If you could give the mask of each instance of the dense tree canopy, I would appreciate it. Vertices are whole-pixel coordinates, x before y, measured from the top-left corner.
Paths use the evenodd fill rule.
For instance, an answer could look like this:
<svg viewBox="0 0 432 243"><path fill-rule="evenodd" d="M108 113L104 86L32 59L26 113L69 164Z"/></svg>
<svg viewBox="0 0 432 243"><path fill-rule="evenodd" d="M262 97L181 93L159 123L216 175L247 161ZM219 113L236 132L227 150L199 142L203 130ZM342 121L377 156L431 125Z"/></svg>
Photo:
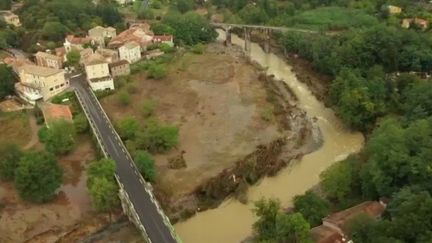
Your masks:
<svg viewBox="0 0 432 243"><path fill-rule="evenodd" d="M139 129L139 124L136 118L129 116L131 117L126 117L121 119L120 121L116 123L116 128L119 133L120 137L123 139L134 139Z"/></svg>
<svg viewBox="0 0 432 243"><path fill-rule="evenodd" d="M16 168L18 167L18 163L21 158L23 154L20 148L15 144L11 144L7 143L9 144L0 144L0 179L2 180L9 181L14 179L15 173Z"/></svg>
<svg viewBox="0 0 432 243"><path fill-rule="evenodd" d="M307 243L311 242L309 235L310 226L300 213L287 214L280 212L280 204L278 201L271 199L262 199L254 203L255 205L254 212L258 219L253 226L258 242L302 242Z"/></svg>
<svg viewBox="0 0 432 243"><path fill-rule="evenodd" d="M198 14L193 12L189 12L185 14L179 14L174 12L166 15L163 20L163 23L171 27L174 31L175 41L179 44L193 45L201 42L206 43L212 41L217 37L217 33L214 29L204 17Z"/></svg>
<svg viewBox="0 0 432 243"><path fill-rule="evenodd" d="M20 195L23 199L35 202L45 202L51 199L55 196L57 189L61 186L63 172L57 163L53 155L45 152L28 152L22 156L19 162L18 167L15 172L15 185Z"/></svg>
<svg viewBox="0 0 432 243"><path fill-rule="evenodd" d="M294 199L294 207L297 212L301 213L311 226L317 226L321 224L323 218L329 214L330 210L330 206L328 202L320 197L312 191L307 191L304 195L296 196Z"/></svg>
<svg viewBox="0 0 432 243"><path fill-rule="evenodd" d="M11 68L4 64L0 64L0 100L4 99L7 95L9 95L13 94L15 81L16 79Z"/></svg>

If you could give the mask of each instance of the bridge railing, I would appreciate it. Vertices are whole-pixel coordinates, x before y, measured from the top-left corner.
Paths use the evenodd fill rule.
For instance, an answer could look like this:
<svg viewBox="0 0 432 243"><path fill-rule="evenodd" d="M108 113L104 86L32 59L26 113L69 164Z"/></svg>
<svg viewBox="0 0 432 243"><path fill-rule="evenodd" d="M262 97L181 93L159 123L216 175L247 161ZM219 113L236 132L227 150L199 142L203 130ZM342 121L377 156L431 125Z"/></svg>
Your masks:
<svg viewBox="0 0 432 243"><path fill-rule="evenodd" d="M151 201L155 204L159 214L163 217L164 223L170 230L172 236L177 242L181 243L182 241L175 232L175 230L171 223L169 219L163 211L160 205L154 196L153 192L153 188L151 184L146 181L140 173L138 173L139 179L142 183L146 191L150 196ZM121 146L123 151L130 161L133 161L132 157L122 141L119 135L113 126L108 116L102 107L96 96L93 91L90 91L99 109L102 111L109 126L114 133ZM109 156L105 149L101 139L98 131L94 123L86 110L87 108L86 106L79 96L79 91L75 90L75 92L81 105L85 111L86 116L91 124L92 129L100 145L105 157L109 157ZM125 190L122 183L117 175L115 175L116 179L130 202L129 196ZM133 213L135 217L139 220L139 216L133 208ZM139 171L135 164L136 163L132 163L132 165L136 171ZM148 239L148 235L145 231L145 228L144 231Z"/></svg>

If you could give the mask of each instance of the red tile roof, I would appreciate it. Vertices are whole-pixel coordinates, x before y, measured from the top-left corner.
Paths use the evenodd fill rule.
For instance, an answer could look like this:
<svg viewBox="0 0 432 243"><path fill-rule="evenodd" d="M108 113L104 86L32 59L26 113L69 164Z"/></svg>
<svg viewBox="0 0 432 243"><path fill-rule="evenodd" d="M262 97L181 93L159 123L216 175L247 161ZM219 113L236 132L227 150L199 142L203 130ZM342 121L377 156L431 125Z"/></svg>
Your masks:
<svg viewBox="0 0 432 243"><path fill-rule="evenodd" d="M385 208L386 207L379 202L375 201L367 201L347 209L333 214L323 219L323 221L325 221L333 224L341 228L341 229L346 225L348 221L357 216L363 213L373 218L377 218L384 212Z"/></svg>
<svg viewBox="0 0 432 243"><path fill-rule="evenodd" d="M91 38L89 37L79 37L72 35L68 35L66 38L67 41L73 44L81 45L90 43L91 42Z"/></svg>

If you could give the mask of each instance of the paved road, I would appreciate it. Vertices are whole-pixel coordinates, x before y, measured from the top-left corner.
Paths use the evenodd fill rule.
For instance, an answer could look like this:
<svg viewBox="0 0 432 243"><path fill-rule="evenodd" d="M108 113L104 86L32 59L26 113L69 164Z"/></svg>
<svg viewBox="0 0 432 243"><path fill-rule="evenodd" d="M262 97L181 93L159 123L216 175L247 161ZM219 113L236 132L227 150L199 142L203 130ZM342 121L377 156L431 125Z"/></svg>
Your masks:
<svg viewBox="0 0 432 243"><path fill-rule="evenodd" d="M262 25L253 25L239 24L219 23L211 23L213 26L218 27L225 28L229 26L232 27L238 28L242 28L247 27L245 28L262 29L267 29L281 31L291 31L298 32L316 34L321 32L312 30L295 28L285 27L266 26Z"/></svg>
<svg viewBox="0 0 432 243"><path fill-rule="evenodd" d="M176 241L171 234L169 228L164 223L162 216L158 213L156 205L152 202L150 194L144 189L144 185L139 176L135 166L133 166L133 162L125 152L125 148L122 143L115 134L112 126L95 97L84 79L84 75L71 79L71 84L79 94L88 111L91 118L95 124L105 148L110 157L116 161L117 165L117 174L135 209L142 224L145 228L152 243L174 243Z"/></svg>

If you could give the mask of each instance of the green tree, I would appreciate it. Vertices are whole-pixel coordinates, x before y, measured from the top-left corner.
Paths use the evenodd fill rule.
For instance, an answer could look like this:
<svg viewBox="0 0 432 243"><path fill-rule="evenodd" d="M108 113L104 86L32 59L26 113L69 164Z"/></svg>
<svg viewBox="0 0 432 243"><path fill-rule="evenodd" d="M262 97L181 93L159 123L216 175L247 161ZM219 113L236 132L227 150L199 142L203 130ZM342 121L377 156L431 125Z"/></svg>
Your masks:
<svg viewBox="0 0 432 243"><path fill-rule="evenodd" d="M45 202L51 199L55 196L57 189L61 186L63 172L57 163L53 155L45 152L28 152L23 155L20 160L17 168L15 172L15 185L20 195L23 199L35 202Z"/></svg>
<svg viewBox="0 0 432 243"><path fill-rule="evenodd" d="M168 25L160 22L155 22L151 24L151 28L155 35L173 34L174 34L174 29Z"/></svg>
<svg viewBox="0 0 432 243"><path fill-rule="evenodd" d="M12 1L10 0L0 0L0 10L10 10L11 8Z"/></svg>
<svg viewBox="0 0 432 243"><path fill-rule="evenodd" d="M193 10L195 4L193 0L176 0L175 5L178 10L182 13L184 13Z"/></svg>
<svg viewBox="0 0 432 243"><path fill-rule="evenodd" d="M89 128L89 124L85 115L83 114L85 113L80 113L76 115L75 114L74 120L73 118L75 130L79 133L83 133L87 132Z"/></svg>
<svg viewBox="0 0 432 243"><path fill-rule="evenodd" d="M155 18L155 16L153 10L148 8L144 8L140 10L137 15L138 19L142 19L151 20Z"/></svg>
<svg viewBox="0 0 432 243"><path fill-rule="evenodd" d="M267 199L263 198L257 201L256 200L253 211L258 218L258 220L253 224L253 228L257 235L258 235L258 239L263 241L275 239L276 233L276 219L279 214L280 206L280 202L276 200L272 199Z"/></svg>
<svg viewBox="0 0 432 243"><path fill-rule="evenodd" d="M46 22L43 27L42 30L42 36L48 40L55 41L62 41L68 31L67 27L62 24L59 22Z"/></svg>
<svg viewBox="0 0 432 243"><path fill-rule="evenodd" d="M81 57L80 52L76 50L72 50L66 54L67 61L68 65L75 67L77 67L79 65Z"/></svg>
<svg viewBox="0 0 432 243"><path fill-rule="evenodd" d="M156 177L156 171L153 157L147 152L145 151L140 150L136 152L134 159L134 161L138 168L140 172L143 176L146 181L154 182Z"/></svg>
<svg viewBox="0 0 432 243"><path fill-rule="evenodd" d="M0 147L0 179L7 181L13 180L15 175L15 171L18 166L18 163L20 159L23 154L19 147L15 144L8 143L6 144L1 144Z"/></svg>
<svg viewBox="0 0 432 243"><path fill-rule="evenodd" d="M136 142L138 147L155 153L160 152L164 152L169 150L177 145L178 141L178 128L172 125L165 124L158 121L154 119L149 119L151 120L146 121L145 126L143 130L137 134Z"/></svg>
<svg viewBox="0 0 432 243"><path fill-rule="evenodd" d="M322 189L326 194L329 199L339 201L337 202L342 202L351 191L352 181L352 168L351 164L345 161L341 161L331 166L321 173L320 178L320 184Z"/></svg>
<svg viewBox="0 0 432 243"><path fill-rule="evenodd" d="M56 154L64 154L72 150L75 144L75 140L76 134L75 128L73 124L64 120L56 120L49 123L49 129L47 129L45 144L46 149L50 152Z"/></svg>
<svg viewBox="0 0 432 243"><path fill-rule="evenodd" d="M312 191L307 191L304 195L296 196L294 199L294 207L297 212L301 213L311 226L317 226L321 224L323 218L327 216L330 211L329 207L329 203L324 199L320 197Z"/></svg>
<svg viewBox="0 0 432 243"><path fill-rule="evenodd" d="M0 81L1 79L0 86L0 100L4 99L7 96L13 94L14 91L15 77L11 68L4 64L0 64Z"/></svg>
<svg viewBox="0 0 432 243"><path fill-rule="evenodd" d="M89 189L90 195L93 208L100 212L107 212L111 213L112 210L119 206L120 201L118 197L118 187L115 181L106 179L105 177L95 177Z"/></svg>
<svg viewBox="0 0 432 243"><path fill-rule="evenodd" d="M432 237L432 224L431 220L432 216L432 198L429 192L423 191L416 191L406 188L403 189L394 196L388 207L388 210L390 214L392 225L392 230L393 236L400 239L404 242L428 242Z"/></svg>
<svg viewBox="0 0 432 243"><path fill-rule="evenodd" d="M165 16L162 23L169 25L174 31L175 42L178 44L193 45L199 43L208 43L216 39L217 33L213 27L209 24L208 20L196 13L193 12L189 12L183 15L174 13L170 13Z"/></svg>
<svg viewBox="0 0 432 243"><path fill-rule="evenodd" d="M432 115L432 84L429 80L425 82L421 82L412 86L412 88L407 91L405 97L406 95L406 102L404 106L407 117L411 119L419 119L426 118Z"/></svg>
<svg viewBox="0 0 432 243"><path fill-rule="evenodd" d="M125 140L130 139L134 139L137 132L138 132L139 128L139 124L137 120L134 117L130 116L122 119L118 122L116 124L116 128L118 131L121 138Z"/></svg>
<svg viewBox="0 0 432 243"><path fill-rule="evenodd" d="M312 240L310 238L310 225L303 217L301 213L285 214L279 213L276 218L276 234L275 238L276 242L295 242L308 243L312 243Z"/></svg>
<svg viewBox="0 0 432 243"><path fill-rule="evenodd" d="M114 180L114 176L116 169L116 165L114 160L110 159L103 158L103 159L97 161L93 161L89 166L87 169L87 173L88 177L87 184L88 188L90 188L94 182L95 178L105 178L108 180Z"/></svg>

